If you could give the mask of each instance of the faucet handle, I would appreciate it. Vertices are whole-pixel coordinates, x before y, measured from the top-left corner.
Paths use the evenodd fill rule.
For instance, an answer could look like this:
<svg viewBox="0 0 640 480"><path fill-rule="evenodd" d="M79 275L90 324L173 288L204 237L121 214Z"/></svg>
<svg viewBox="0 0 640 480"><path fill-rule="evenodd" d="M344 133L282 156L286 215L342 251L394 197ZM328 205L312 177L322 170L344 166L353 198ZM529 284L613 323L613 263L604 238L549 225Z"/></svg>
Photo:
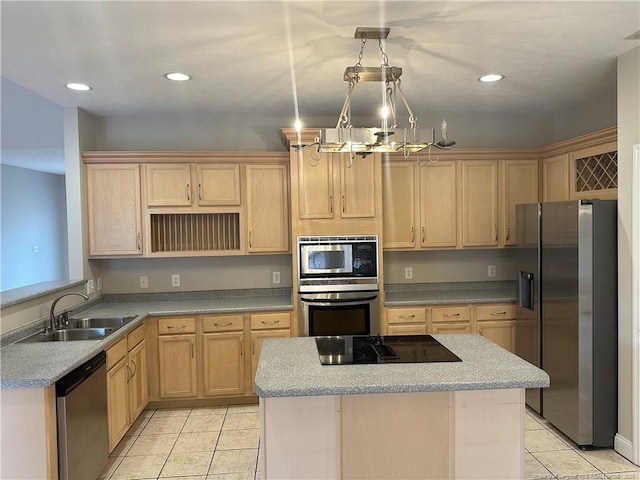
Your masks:
<svg viewBox="0 0 640 480"><path fill-rule="evenodd" d="M67 326L69 322L68 313L67 311L60 313L57 318L57 323L59 327L66 326Z"/></svg>

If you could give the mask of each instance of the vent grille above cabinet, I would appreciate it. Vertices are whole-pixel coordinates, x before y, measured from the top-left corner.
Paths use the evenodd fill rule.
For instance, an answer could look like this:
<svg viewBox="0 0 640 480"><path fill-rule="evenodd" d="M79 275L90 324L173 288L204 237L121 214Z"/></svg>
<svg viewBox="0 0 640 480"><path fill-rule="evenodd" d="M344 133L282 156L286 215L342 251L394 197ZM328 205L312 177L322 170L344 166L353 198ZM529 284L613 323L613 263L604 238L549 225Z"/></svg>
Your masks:
<svg viewBox="0 0 640 480"><path fill-rule="evenodd" d="M220 252L240 250L240 240L239 213L211 213L207 214L151 214L151 253L166 252Z"/></svg>
<svg viewBox="0 0 640 480"><path fill-rule="evenodd" d="M582 192L604 190L617 188L617 173L618 169L617 160L617 152L614 151L577 159L575 160L576 170L576 192Z"/></svg>

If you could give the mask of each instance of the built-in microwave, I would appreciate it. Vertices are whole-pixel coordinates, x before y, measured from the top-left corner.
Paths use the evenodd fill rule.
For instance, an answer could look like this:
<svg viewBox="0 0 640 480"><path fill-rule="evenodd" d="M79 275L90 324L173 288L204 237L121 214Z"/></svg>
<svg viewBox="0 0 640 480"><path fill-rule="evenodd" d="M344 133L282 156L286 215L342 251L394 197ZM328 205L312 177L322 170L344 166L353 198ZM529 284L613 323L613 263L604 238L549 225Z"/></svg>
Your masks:
<svg viewBox="0 0 640 480"><path fill-rule="evenodd" d="M361 236L302 236L297 238L298 260L298 286L300 292L313 292L359 290L378 290L378 240L377 235L363 235Z"/></svg>

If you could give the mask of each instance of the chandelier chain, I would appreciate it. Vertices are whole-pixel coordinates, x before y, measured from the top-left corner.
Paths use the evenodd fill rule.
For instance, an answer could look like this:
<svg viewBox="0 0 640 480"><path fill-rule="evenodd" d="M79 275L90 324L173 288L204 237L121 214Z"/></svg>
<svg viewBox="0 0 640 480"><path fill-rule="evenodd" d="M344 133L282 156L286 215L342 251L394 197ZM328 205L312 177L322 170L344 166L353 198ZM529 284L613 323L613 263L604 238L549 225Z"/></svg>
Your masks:
<svg viewBox="0 0 640 480"><path fill-rule="evenodd" d="M389 67L388 61L388 57L383 48L382 40L379 37L378 42L378 43L381 55L382 62L381 66L384 67Z"/></svg>

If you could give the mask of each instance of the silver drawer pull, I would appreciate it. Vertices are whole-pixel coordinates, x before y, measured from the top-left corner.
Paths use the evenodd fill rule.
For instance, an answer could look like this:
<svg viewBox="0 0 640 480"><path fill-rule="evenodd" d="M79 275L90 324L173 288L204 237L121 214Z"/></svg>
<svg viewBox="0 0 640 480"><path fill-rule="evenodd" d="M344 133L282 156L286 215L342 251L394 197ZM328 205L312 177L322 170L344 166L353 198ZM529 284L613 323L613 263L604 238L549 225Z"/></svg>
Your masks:
<svg viewBox="0 0 640 480"><path fill-rule="evenodd" d="M186 325L182 325L176 326L172 325L168 325L167 328L170 329L182 329L186 328Z"/></svg>
<svg viewBox="0 0 640 480"><path fill-rule="evenodd" d="M505 311L501 311L503 312L491 312L488 314L496 316L497 315L506 315L507 312Z"/></svg>
<svg viewBox="0 0 640 480"><path fill-rule="evenodd" d="M410 315L400 315L400 318L405 319L411 319L416 317L416 315L414 314Z"/></svg>
<svg viewBox="0 0 640 480"><path fill-rule="evenodd" d="M443 314L444 317L459 317L460 315L460 313L457 313L453 314Z"/></svg>
<svg viewBox="0 0 640 480"><path fill-rule="evenodd" d="M266 326L269 325L274 325L279 323L281 321L279 320L268 321L262 320L261 323Z"/></svg>
<svg viewBox="0 0 640 480"><path fill-rule="evenodd" d="M219 327L227 327L233 325L233 322L228 322L224 324L216 323L214 323L214 326Z"/></svg>

